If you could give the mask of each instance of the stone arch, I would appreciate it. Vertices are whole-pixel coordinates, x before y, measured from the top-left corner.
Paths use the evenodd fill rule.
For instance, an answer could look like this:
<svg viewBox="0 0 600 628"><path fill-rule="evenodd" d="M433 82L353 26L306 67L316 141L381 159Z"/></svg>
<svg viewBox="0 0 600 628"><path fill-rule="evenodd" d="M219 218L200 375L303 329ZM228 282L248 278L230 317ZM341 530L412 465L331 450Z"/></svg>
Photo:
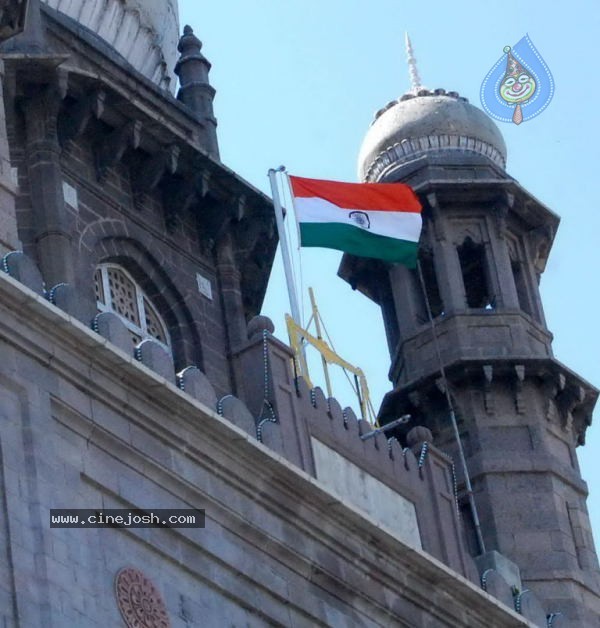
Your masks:
<svg viewBox="0 0 600 628"><path fill-rule="evenodd" d="M89 225L80 238L79 248L88 250L90 263L87 269L87 275L91 285L96 265L103 263L116 263L129 272L153 303L168 326L176 369L181 369L193 363L203 369L203 358L202 343L195 320L186 304L183 296L173 280L162 266L161 262L151 251L151 235L139 234L144 241L131 237L126 224L119 220L104 219Z"/></svg>

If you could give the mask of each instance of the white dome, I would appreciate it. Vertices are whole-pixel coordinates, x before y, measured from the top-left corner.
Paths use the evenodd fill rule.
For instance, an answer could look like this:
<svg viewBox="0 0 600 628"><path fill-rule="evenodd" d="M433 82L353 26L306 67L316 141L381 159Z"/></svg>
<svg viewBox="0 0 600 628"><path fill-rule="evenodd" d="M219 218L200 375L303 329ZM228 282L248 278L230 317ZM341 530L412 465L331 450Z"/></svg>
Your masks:
<svg viewBox="0 0 600 628"><path fill-rule="evenodd" d="M390 103L376 114L376 118L366 134L359 155L359 179L365 181L378 181L391 168L427 153L443 154L451 159L453 155L460 159L463 153L467 152L484 156L504 169L506 162L506 146L500 130L488 116L455 92L446 92L440 89L433 91L422 89L417 95L410 93Z"/></svg>
<svg viewBox="0 0 600 628"><path fill-rule="evenodd" d="M69 16L94 32L109 44L141 73L162 87L174 92L176 79L173 71L177 60L177 45L179 37L178 9L177 0L43 0L51 7Z"/></svg>

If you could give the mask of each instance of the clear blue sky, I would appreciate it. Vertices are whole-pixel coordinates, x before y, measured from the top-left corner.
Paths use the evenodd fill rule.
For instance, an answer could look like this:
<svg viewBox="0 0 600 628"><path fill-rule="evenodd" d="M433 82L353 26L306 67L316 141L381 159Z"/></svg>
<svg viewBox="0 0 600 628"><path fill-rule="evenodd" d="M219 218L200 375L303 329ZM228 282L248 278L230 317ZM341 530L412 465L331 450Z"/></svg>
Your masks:
<svg viewBox="0 0 600 628"><path fill-rule="evenodd" d="M403 41L405 29L410 33L424 85L457 91L479 107L479 85L506 45L513 45L527 32L553 73L557 91L547 111L520 126L499 123L508 147L508 172L563 219L541 285L548 326L555 336L554 356L595 385L600 385L600 335L598 331L600 255L600 200L597 190L600 173L598 112L600 89L596 67L599 56L600 2L580 0L557 4L532 0L411 2L398 0L227 0L216 2L179 0L181 25L189 23L204 43L203 52L213 64L210 81L217 90L215 102L222 162L268 194L267 169L283 164L295 175L355 182L357 152L375 111L409 89ZM376 407L390 385L387 376L389 357L378 308L336 276L341 253L307 248L302 254L304 286L313 286L324 318L339 353L366 371ZM583 475L592 489L588 504L597 541L600 545L600 414L598 410L584 447L578 449ZM286 339L283 315L289 309L279 257L272 274L263 313L274 319L277 336ZM353 405L348 393L340 389L343 405Z"/></svg>

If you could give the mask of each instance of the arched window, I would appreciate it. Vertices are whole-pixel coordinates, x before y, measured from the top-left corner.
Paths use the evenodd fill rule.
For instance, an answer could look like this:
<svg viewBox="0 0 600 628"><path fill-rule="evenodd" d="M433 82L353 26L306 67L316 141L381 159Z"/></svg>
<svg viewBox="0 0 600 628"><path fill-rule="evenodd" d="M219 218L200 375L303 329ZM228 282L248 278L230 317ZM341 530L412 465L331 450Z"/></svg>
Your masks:
<svg viewBox="0 0 600 628"><path fill-rule="evenodd" d="M112 264L101 264L95 272L95 290L97 302L97 307L100 312L113 312L119 316L130 332L134 345L148 338L155 339L170 351L170 341L166 326L155 308L134 279L122 267Z"/></svg>

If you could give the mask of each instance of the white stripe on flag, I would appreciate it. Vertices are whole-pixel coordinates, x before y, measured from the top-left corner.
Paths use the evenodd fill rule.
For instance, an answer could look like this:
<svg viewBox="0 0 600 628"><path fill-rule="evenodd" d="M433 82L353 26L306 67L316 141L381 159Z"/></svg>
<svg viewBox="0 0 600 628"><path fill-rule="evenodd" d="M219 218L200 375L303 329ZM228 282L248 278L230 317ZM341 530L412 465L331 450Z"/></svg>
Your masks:
<svg viewBox="0 0 600 628"><path fill-rule="evenodd" d="M407 212L379 211L341 208L327 200L314 197L295 197L294 204L296 209L297 221L301 223L331 223L350 224L360 228L360 226L349 214L353 211L360 212L368 215L370 226L366 231L379 235L411 241L418 242L421 233L422 221L420 213Z"/></svg>

